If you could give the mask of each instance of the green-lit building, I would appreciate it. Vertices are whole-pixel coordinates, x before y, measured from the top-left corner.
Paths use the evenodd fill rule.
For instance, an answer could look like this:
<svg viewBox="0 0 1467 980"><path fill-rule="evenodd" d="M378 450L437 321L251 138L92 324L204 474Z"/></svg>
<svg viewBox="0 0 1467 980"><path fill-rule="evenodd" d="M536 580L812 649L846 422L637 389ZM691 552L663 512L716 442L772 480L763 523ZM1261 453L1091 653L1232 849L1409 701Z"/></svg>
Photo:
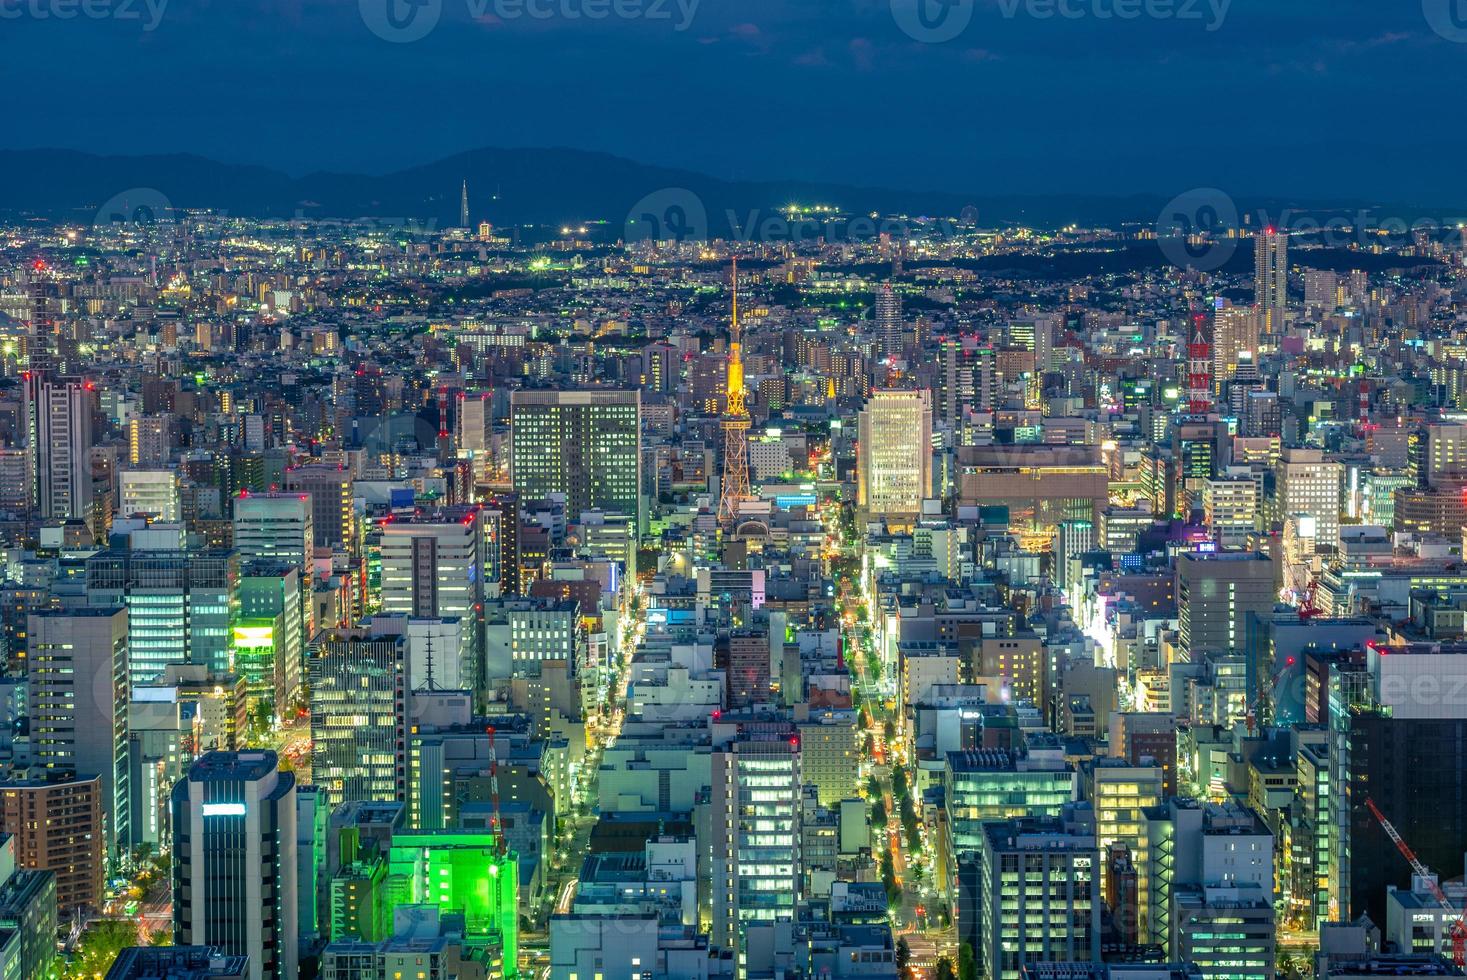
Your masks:
<svg viewBox="0 0 1467 980"><path fill-rule="evenodd" d="M463 914L465 921L465 947L485 949L490 957L489 976L514 976L518 959L517 876L518 858L514 851L501 850L501 840L491 832L438 831L422 833L394 833L389 852L389 888L392 907L405 904L436 904L442 912Z"/></svg>
<svg viewBox="0 0 1467 980"><path fill-rule="evenodd" d="M234 626L235 672L245 677L251 698L269 701L282 715L300 693L305 638L302 624L304 615L300 572L294 567L280 562L256 561L242 564L240 580L240 619Z"/></svg>

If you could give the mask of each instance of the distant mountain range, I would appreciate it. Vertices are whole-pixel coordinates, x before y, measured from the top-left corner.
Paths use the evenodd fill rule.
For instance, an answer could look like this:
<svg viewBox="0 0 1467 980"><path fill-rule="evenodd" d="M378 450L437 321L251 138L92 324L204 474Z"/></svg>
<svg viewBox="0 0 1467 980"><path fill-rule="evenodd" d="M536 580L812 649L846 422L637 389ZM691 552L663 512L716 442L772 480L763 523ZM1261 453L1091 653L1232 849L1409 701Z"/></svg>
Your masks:
<svg viewBox="0 0 1467 980"><path fill-rule="evenodd" d="M384 175L317 173L296 177L264 167L227 164L192 155L103 156L68 150L0 150L0 211L80 221L119 220L138 208L207 208L242 217L370 218L430 229L459 225L462 182L469 181L471 223L488 220L498 226L607 223L592 235L607 240L620 239L630 222L633 237L654 231L659 223L678 231L725 237L753 234L776 238L788 229L766 223L788 204L833 206L848 215L967 216L985 228L1019 223L1035 227L1155 224L1168 196L1113 197L1068 195L1037 197L962 195L798 181L728 181L693 172L648 165L605 154L568 149L493 148L465 152L432 163ZM1289 208L1317 213L1351 213L1362 207L1407 220L1433 213L1430 209L1349 202L1258 201L1238 202L1244 212L1277 215Z"/></svg>

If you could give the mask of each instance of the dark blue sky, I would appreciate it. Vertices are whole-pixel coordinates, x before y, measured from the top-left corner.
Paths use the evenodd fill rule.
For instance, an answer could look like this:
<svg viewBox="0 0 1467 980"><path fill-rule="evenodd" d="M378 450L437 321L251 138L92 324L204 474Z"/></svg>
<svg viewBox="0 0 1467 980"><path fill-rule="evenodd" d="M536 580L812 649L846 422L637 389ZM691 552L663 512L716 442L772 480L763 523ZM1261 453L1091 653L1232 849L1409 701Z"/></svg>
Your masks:
<svg viewBox="0 0 1467 980"><path fill-rule="evenodd" d="M7 104L0 145L127 153L182 151L302 172L317 168L382 172L480 146L571 146L739 178L799 177L975 193L1171 193L1210 183L1233 192L1461 205L1467 44L1444 39L1447 4L1460 1L1467 40L1467 0L1232 0L1219 27L1209 0L1178 16L1194 0L1067 0L1079 17L1041 16L1055 0L975 0L967 28L946 43L921 43L902 31L890 6L916 0L702 0L684 31L677 0L668 0L667 19L514 19L471 12L521 0L443 0L438 25L421 41L389 44L366 27L363 14L392 0L170 0L156 29L146 30L149 0L86 0L125 7L141 19L35 17L83 0L0 0L0 72ZM1139 19L1103 18L1118 2L1142 8ZM1163 2L1172 16L1147 17L1145 4ZM598 0L531 0L575 7Z"/></svg>

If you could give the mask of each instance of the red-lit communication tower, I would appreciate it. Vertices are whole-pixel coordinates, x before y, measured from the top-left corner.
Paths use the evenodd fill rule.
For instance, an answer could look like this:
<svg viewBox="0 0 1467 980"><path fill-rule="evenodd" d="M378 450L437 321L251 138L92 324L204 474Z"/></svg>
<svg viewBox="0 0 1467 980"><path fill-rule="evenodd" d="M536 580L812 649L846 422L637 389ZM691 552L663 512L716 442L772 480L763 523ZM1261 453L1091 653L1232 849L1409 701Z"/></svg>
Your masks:
<svg viewBox="0 0 1467 980"><path fill-rule="evenodd" d="M1188 388L1189 412L1193 415L1205 417L1213 408L1213 352L1209 319L1206 313L1197 313L1192 316L1191 337L1188 347Z"/></svg>

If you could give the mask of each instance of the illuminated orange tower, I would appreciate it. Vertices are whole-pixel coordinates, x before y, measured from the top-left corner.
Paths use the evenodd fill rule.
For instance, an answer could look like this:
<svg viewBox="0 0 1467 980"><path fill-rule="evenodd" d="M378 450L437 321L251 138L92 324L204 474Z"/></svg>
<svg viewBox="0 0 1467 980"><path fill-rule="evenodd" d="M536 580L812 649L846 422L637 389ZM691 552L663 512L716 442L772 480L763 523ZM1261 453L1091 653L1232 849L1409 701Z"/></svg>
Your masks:
<svg viewBox="0 0 1467 980"><path fill-rule="evenodd" d="M738 273L736 257L733 262L732 283L733 307L730 337L730 351L726 374L726 411L721 426L724 436L722 488L718 514L721 525L731 526L736 519L740 502L752 496L748 465L748 433L752 423L747 409L741 348L741 329L738 306Z"/></svg>

